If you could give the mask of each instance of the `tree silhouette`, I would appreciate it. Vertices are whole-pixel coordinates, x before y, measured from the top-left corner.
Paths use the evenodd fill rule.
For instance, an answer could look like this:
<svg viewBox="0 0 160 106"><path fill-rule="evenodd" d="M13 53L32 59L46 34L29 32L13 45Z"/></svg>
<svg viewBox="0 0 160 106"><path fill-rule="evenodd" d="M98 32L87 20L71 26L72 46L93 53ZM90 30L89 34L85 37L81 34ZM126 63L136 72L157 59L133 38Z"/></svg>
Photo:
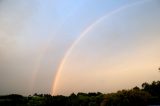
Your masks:
<svg viewBox="0 0 160 106"><path fill-rule="evenodd" d="M96 92L83 93L81 92L77 94L77 95L73 93L69 96L61 96L63 95L52 96L49 94L39 94L35 93L33 96L29 95L28 97L20 96L22 95L15 94L0 96L0 106L141 106L156 105L160 105L160 81L154 81L150 84L146 82L142 84L142 89L141 89L138 87L137 86L129 90L121 90L115 93L103 94L99 92L95 93Z"/></svg>

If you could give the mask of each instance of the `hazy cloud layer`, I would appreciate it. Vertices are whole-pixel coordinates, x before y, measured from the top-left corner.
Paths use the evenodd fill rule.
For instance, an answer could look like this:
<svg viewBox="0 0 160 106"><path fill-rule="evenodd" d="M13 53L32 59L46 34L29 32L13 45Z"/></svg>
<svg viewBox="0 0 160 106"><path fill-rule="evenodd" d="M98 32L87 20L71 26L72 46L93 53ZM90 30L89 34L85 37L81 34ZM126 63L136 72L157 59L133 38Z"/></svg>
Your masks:
<svg viewBox="0 0 160 106"><path fill-rule="evenodd" d="M7 0L0 0L0 95L2 94L17 93L27 95L35 92L42 93L50 93L54 77L55 79L56 72L64 56L68 49L84 30L98 19L103 16L123 6L137 2L138 0L119 0L121 1L105 0L100 1L94 0L81 0L77 1L73 0L68 1L62 0L13 0L15 1ZM159 31L160 25L159 21L160 17L159 12L159 0L147 0L146 2L118 13L108 19L106 19L101 22L90 31L87 34L75 47L71 53L65 64L56 88L58 94L68 94L72 92L85 91L100 91L104 92L113 91L126 87L129 88L144 81L157 80L159 77L155 70L158 68L159 62L160 47L159 38ZM130 83L124 82L128 80ZM129 77L133 75L136 77ZM103 85L105 81L106 85Z"/></svg>

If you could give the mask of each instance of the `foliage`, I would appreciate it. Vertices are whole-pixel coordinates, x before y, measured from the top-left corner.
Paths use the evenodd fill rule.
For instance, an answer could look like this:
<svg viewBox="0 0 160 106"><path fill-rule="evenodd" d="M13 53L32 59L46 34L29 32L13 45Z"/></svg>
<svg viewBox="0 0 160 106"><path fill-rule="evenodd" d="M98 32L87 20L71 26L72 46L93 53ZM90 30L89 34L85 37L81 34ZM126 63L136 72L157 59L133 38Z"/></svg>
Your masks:
<svg viewBox="0 0 160 106"><path fill-rule="evenodd" d="M142 84L142 90L148 92L153 96L158 97L160 97L160 81L156 81L158 82L154 81L150 84L146 83L146 82Z"/></svg>
<svg viewBox="0 0 160 106"><path fill-rule="evenodd" d="M159 104L160 106L160 81L153 81L151 84L147 83L146 82L142 84L142 89L141 89L138 87L137 86L132 89L128 90L122 90L115 93L103 94L99 92L95 93L93 92L87 93L83 93L81 92L77 94L72 93L70 96L61 96L63 95L52 96L49 94L38 94L36 93L32 96L25 97L17 94L6 95L4 96L0 96L0 106L147 106L150 104L155 105Z"/></svg>
<svg viewBox="0 0 160 106"><path fill-rule="evenodd" d="M104 106L145 106L149 103L147 103L149 99L151 96L149 93L139 90L135 90L131 89L133 90L126 90L118 91L117 93L113 93L105 95L103 103Z"/></svg>

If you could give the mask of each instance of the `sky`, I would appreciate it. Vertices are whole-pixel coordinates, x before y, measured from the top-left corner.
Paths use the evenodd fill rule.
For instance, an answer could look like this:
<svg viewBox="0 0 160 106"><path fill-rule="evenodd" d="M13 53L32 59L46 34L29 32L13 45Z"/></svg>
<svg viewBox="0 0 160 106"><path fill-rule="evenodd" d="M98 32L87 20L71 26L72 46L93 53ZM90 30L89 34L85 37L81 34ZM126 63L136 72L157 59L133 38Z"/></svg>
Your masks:
<svg viewBox="0 0 160 106"><path fill-rule="evenodd" d="M27 95L37 93L45 93L55 95L68 95L74 92L97 92L108 93L123 89L129 89L138 86L140 87L143 82L150 82L160 80L160 74L158 70L160 66L160 19L160 0L13 0L15 1L7 0L0 0L0 95L16 93L18 94Z"/></svg>

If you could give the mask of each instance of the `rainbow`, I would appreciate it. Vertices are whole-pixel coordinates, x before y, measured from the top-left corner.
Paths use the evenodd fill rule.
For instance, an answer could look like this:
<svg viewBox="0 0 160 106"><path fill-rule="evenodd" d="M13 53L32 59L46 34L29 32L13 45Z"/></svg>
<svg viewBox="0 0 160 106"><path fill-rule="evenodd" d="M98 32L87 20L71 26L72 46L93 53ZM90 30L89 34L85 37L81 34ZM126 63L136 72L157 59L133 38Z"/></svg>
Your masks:
<svg viewBox="0 0 160 106"><path fill-rule="evenodd" d="M86 34L94 28L94 27L105 19L106 19L116 14L117 13L122 11L130 7L132 7L136 5L142 4L148 1L152 1L150 0L143 0L130 4L128 4L117 9L112 11L105 15L101 17L88 26L80 35L73 43L69 48L62 59L59 65L58 69L56 73L56 75L53 81L51 92L52 95L56 95L56 91L59 78L65 63L72 51L75 47Z"/></svg>

